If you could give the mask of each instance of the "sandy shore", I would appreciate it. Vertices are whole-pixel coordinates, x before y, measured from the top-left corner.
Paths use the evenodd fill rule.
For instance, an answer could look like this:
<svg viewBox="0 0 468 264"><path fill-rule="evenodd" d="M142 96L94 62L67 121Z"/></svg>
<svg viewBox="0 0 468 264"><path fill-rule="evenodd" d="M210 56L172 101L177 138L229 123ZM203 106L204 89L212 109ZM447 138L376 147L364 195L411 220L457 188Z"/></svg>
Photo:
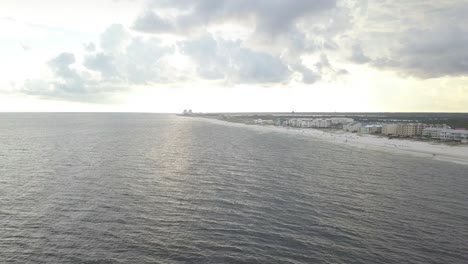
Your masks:
<svg viewBox="0 0 468 264"><path fill-rule="evenodd" d="M359 134L355 134L343 131L325 131L314 129L288 128L271 126L249 125L208 118L194 117L195 119L213 123L238 127L242 127L265 132L269 131L274 132L293 134L312 137L334 143L339 144L345 144L353 147L383 151L425 157L436 160L452 162L460 164L468 165L468 145L451 146L443 144L439 144L428 142L423 142L411 140L395 139L390 139L383 137L373 135Z"/></svg>

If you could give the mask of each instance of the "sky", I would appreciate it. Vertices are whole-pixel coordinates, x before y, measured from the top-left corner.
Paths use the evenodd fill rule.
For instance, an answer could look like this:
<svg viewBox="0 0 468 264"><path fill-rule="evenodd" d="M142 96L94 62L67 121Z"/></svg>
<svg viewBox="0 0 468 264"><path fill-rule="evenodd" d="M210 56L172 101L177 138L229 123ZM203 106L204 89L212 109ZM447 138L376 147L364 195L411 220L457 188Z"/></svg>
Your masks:
<svg viewBox="0 0 468 264"><path fill-rule="evenodd" d="M180 112L184 109L191 109L195 112L384 112L468 112L468 3L464 0L188 0L45 0L41 1L1 0L0 8L0 111L52 112L114 112Z"/></svg>

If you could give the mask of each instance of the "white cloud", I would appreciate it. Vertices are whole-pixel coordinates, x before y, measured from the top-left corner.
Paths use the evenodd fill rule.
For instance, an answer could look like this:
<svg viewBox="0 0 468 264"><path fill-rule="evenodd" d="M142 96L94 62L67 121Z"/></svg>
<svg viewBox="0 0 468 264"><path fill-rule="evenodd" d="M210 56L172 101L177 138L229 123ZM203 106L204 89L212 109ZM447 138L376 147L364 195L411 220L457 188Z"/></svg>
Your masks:
<svg viewBox="0 0 468 264"><path fill-rule="evenodd" d="M317 90L321 87L343 86L350 90L386 93L391 87L378 82L365 82L367 72L381 72L380 77L402 86L413 100L415 90L423 84L435 85L430 89L456 89L440 83L467 81L463 77L468 76L468 18L464 17L468 10L468 5L462 0L433 1L373 0L364 1L352 0L255 0L172 0L75 2L52 0L38 2L5 0L2 4L0 31L7 40L0 43L0 51L8 65L2 67L7 76L0 83L17 83L14 87L20 93L42 98L90 102L110 102L115 97L122 98L126 92L143 87L200 86L214 83L220 87L258 86L275 88L282 87L292 91L298 86ZM434 100L427 96L417 100ZM365 81L357 81L355 76L360 76ZM458 95L466 92L457 90ZM434 79L441 82L427 81Z"/></svg>

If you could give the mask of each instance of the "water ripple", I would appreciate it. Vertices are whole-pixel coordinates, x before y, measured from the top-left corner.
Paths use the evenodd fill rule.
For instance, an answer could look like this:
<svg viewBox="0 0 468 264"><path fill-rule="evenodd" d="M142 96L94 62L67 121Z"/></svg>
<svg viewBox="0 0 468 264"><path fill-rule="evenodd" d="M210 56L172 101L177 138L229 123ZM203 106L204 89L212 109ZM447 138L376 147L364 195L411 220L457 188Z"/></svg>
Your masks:
<svg viewBox="0 0 468 264"><path fill-rule="evenodd" d="M0 133L0 263L357 263L468 263L468 179L465 166L340 146L300 136L220 125L169 115L121 114L1 114Z"/></svg>

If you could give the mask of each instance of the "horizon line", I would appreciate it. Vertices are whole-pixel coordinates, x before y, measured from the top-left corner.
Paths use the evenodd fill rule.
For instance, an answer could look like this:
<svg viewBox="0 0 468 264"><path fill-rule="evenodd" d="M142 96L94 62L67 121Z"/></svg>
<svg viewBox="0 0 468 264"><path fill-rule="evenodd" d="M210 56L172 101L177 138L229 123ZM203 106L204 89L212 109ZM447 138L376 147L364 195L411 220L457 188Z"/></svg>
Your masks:
<svg viewBox="0 0 468 264"><path fill-rule="evenodd" d="M309 111L311 112L303 111L292 111L288 112L274 111L235 111L231 112L223 111L219 112L211 111L209 112L193 112L193 115L202 114L359 114L366 113L381 114L379 113L402 114L468 114L468 112L445 112L437 111L433 112L425 111ZM163 112L141 111L0 111L0 114L15 113L80 113L117 113L150 114L182 114L183 111L177 112Z"/></svg>

